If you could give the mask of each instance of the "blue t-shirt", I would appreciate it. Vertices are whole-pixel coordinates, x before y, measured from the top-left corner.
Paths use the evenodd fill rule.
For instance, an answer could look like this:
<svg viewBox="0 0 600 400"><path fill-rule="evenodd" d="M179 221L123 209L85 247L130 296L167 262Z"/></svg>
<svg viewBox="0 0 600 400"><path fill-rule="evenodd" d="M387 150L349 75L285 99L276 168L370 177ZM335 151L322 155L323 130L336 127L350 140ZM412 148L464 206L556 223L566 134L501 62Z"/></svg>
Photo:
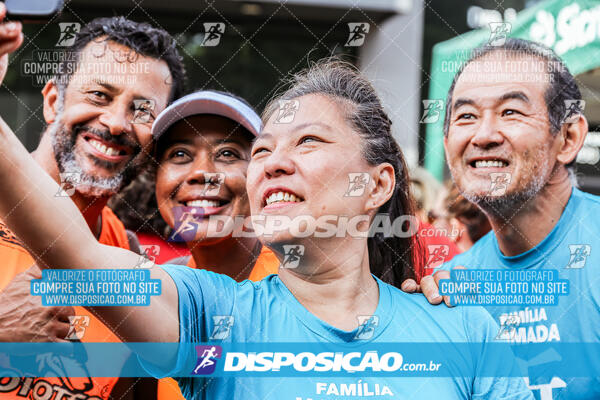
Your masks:
<svg viewBox="0 0 600 400"><path fill-rule="evenodd" d="M264 378L260 377L176 378L185 397L191 399L323 400L367 398L359 396L327 394L328 390L339 391L342 383L349 385L360 383L365 390L374 393L377 385L380 395L370 395L375 399L534 399L521 378L478 378L478 369L499 362L486 352L486 342L492 340L498 328L485 309L476 307L455 309L431 306L422 295L409 295L379 280L379 302L375 312L377 323L368 339L355 340L359 331L343 331L325 323L303 307L276 275L271 275L259 282L245 281L239 284L227 276L182 266L164 266L176 284L179 300L180 344L175 366L156 365L143 362L146 369L156 377L189 375L198 361L198 355L182 344L207 342L214 331L215 323L212 316L233 316L233 322L226 342L294 342L299 343L314 342L342 344L348 348L370 341L378 342L473 342L479 345L471 354L459 354L451 360L462 371L466 370L470 373L451 377L403 378L353 376L352 378L280 377ZM515 361L511 354L500 361L509 365ZM445 365L451 371L453 366Z"/></svg>
<svg viewBox="0 0 600 400"><path fill-rule="evenodd" d="M498 305L485 307L501 326L507 341L514 343L513 349L516 356L529 365L529 385L537 399L545 400L558 399L578 400L600 399L599 360L593 360L584 345L569 347L568 351L580 351L577 357L589 371L590 379L560 377L560 371L570 367L560 363L560 355L538 354L536 347L528 343L600 343L600 223L597 219L600 215L600 197L591 195L574 188L562 215L551 232L537 246L517 256L507 257L502 254L493 231L484 236L468 251L456 256L441 267L447 270L459 265L471 269L538 270L554 269L558 271L560 279L568 279L570 290L569 295L560 295L558 305L551 306L533 307ZM557 376L550 377L546 375L548 370L557 371ZM556 352L567 351L557 345ZM539 377L536 371L545 371Z"/></svg>

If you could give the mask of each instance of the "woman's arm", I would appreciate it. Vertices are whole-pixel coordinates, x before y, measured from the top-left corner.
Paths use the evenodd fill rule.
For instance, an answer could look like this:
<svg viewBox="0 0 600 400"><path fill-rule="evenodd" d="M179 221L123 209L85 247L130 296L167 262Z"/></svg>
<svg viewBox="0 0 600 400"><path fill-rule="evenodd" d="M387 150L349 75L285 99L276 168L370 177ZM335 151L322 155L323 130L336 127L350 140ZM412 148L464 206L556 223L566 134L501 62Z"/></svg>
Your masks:
<svg viewBox="0 0 600 400"><path fill-rule="evenodd" d="M37 255L41 268L134 268L138 263L141 256L128 250L100 244L92 234L79 210L68 197L55 197L60 187L34 160L4 121L0 117L0 183L3 189L0 198L0 217L25 245L29 250ZM149 307L97 307L92 311L101 317L125 341L145 341L172 342L178 340L178 313L177 290L172 280L166 272L158 267L153 267L151 273L152 278L161 280L162 292L161 296L153 296ZM160 318L168 313L174 318Z"/></svg>

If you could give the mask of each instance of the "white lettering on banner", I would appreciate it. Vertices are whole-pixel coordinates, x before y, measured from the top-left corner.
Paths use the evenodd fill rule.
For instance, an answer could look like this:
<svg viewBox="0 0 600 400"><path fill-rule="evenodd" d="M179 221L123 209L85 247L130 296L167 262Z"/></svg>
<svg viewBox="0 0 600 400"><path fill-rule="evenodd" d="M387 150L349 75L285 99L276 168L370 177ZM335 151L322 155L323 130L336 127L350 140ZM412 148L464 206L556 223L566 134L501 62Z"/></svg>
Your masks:
<svg viewBox="0 0 600 400"><path fill-rule="evenodd" d="M580 4L573 3L563 8L557 13L556 20L552 14L545 10L541 10L537 12L535 21L531 26L529 30L529 35L532 40L540 42L549 47L553 48L559 56L571 50L585 46L600 38L600 6L595 7L583 10L580 9Z"/></svg>

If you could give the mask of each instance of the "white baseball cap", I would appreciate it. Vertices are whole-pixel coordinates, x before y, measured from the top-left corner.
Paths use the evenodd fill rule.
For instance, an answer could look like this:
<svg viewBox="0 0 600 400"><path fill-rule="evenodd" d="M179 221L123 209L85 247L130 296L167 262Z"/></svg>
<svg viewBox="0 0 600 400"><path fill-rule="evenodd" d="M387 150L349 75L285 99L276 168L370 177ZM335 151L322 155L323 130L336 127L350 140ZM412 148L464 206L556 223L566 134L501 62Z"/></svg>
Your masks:
<svg viewBox="0 0 600 400"><path fill-rule="evenodd" d="M170 126L187 117L200 114L210 114L222 116L232 120L238 123L249 131L255 136L258 136L262 128L262 122L260 118L253 109L242 101L230 95L213 91L197 91L181 98L175 101L160 113L154 122L152 128L152 135L156 141Z"/></svg>

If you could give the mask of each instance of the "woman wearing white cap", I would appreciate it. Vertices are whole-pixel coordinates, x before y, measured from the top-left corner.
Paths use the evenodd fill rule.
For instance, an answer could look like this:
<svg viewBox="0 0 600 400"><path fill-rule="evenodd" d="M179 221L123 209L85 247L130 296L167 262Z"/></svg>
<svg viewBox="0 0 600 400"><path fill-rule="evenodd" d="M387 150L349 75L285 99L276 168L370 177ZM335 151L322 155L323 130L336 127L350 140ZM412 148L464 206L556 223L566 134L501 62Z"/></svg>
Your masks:
<svg viewBox="0 0 600 400"><path fill-rule="evenodd" d="M400 353L414 342L451 343L473 342L473 346L452 358L436 352L446 371L467 371L441 378L386 375L319 378L310 377L258 378L178 379L187 398L228 399L313 399L338 398L341 389L347 398L362 398L366 391L380 398L406 398L534 399L521 378L495 377L481 373L482 367L514 365L509 352L495 359L487 347L499 331L492 318L481 308L467 307L449 308L431 306L423 296L407 294L374 277L373 271L393 284L411 275L411 240L407 238L344 234L322 237L316 234L304 238L284 231L259 238L283 260L286 246L305 249L294 269L281 268L279 273L256 283L239 283L224 275L178 266L152 267L152 277L162 281L162 295L155 297L149 307L103 307L96 309L126 341L180 342L176 360L155 359L145 366L157 375L188 376L207 363L196 363L199 357L184 344L207 341L215 325L213 316L233 316L229 342L317 342L353 353L368 343L396 343ZM357 72L345 64L327 62L318 64L296 76L292 87L265 109L265 127L253 147L248 169L247 188L253 217L366 217L368 223L380 212L394 218L410 213L407 172L400 150L391 135L389 120L371 84ZM0 199L0 217L5 218L11 229L52 268L132 268L140 257L128 251L100 245L89 232L76 208L63 198L51 198L58 188L54 181L46 177L6 125L0 125L0 148L12 150L0 163L0 182L12 189ZM347 196L349 174L361 173L366 182L360 195ZM80 229L63 230L48 221L51 213L62 213ZM283 119L276 106L292 100L295 116ZM361 336L361 315L369 322L369 335ZM11 164L19 168L26 179L6 172ZM39 191L31 194L27 180L37 180Z"/></svg>
<svg viewBox="0 0 600 400"><path fill-rule="evenodd" d="M196 216L191 223L194 229L181 235L172 235L173 239L185 241L192 255L185 263L192 268L200 267L211 271L225 274L239 281L246 279L257 281L278 271L279 261L273 252L261 244L255 236L247 235L243 236L221 231L217 236L209 233L209 219L219 220L250 217L250 210L246 188L246 176L252 142L262 128L261 120L248 103L238 97L228 93L207 90L192 93L181 98L165 109L155 120L152 133L157 143L154 156L158 164L156 171L156 200L162 217L175 232L187 222L181 216L194 211ZM174 381L161 379L158 386L158 399L173 399L179 395L179 389Z"/></svg>

